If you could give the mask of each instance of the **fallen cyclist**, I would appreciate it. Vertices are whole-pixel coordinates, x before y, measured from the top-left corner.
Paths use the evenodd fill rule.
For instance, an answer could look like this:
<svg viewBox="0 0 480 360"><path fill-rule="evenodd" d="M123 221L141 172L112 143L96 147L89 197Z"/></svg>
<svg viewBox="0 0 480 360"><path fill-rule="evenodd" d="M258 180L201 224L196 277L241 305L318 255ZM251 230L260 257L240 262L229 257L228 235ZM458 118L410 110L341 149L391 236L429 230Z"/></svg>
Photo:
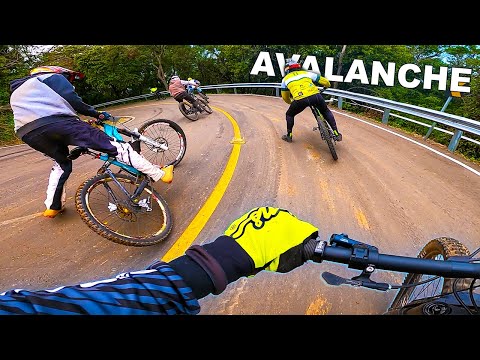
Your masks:
<svg viewBox="0 0 480 360"><path fill-rule="evenodd" d="M34 149L51 158L53 161L44 203L46 207L43 216L53 218L65 210L66 194L66 183L72 171L73 163L68 157L69 153L69 145L83 147L104 152L148 175L154 181L161 180L166 183L171 183L173 179L173 166L161 168L151 163L145 158L134 150L129 143L120 141L108 135L101 130L88 124L80 119L78 114L93 117L100 120L108 120L111 115L106 112L99 112L94 107L83 102L75 90L72 82L85 78L83 73L58 66L41 66L31 70L28 76L14 80L10 84L11 97L10 102L14 117L14 127L16 135L24 142Z"/></svg>

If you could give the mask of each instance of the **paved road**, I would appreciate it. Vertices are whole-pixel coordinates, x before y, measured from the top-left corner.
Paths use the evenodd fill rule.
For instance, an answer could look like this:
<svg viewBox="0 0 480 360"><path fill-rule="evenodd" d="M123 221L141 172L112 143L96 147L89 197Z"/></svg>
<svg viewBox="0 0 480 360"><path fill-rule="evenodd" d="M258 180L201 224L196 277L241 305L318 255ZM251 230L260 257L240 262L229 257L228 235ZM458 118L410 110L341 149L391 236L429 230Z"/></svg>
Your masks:
<svg viewBox="0 0 480 360"><path fill-rule="evenodd" d="M318 132L312 131L314 120L308 110L297 116L293 143L289 144L279 139L285 131L284 113L287 107L280 98L234 94L210 96L214 113L193 122L183 117L172 100L150 101L108 109L113 115L134 115L136 124L158 117L174 120L185 130L188 144L186 156L176 169L173 184L156 184L172 208L175 228L164 243L146 248L138 248L115 244L93 233L81 220L75 210L73 199L74 191L85 178L92 176L101 163L86 157L76 160L68 188L67 212L54 219L42 218L44 194L51 163L49 159L23 145L0 149L1 183L0 206L2 213L0 240L0 289L20 288L39 289L114 276L120 272L143 268L158 258L175 256L190 243L201 244L213 240L236 218L252 207L266 205L287 208L300 217L317 225L323 238L342 231L359 240L377 246L381 252L415 256L428 240L442 235L460 239L471 249L480 244L480 167L438 145L358 116L334 110L344 141L336 145L339 160L334 162ZM330 287L320 279L321 271L331 271L344 276L353 276L359 273L342 265L309 263L287 274L262 273L252 278L239 279L218 296L211 295L201 300L203 314L381 314L395 294L348 287ZM377 281L401 282L402 276L379 271L373 276ZM237 159L231 150L234 146L240 149Z"/></svg>

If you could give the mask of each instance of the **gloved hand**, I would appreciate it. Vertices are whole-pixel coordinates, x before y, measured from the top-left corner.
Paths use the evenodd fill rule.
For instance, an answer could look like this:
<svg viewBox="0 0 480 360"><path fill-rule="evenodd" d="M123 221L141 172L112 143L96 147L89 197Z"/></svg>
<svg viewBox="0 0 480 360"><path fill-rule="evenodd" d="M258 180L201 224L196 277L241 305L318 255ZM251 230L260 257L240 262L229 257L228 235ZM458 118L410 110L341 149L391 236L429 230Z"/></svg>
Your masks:
<svg viewBox="0 0 480 360"><path fill-rule="evenodd" d="M331 87L331 83L330 82L327 78L320 76L320 77L319 81L318 81L320 85L324 87L326 89Z"/></svg>
<svg viewBox="0 0 480 360"><path fill-rule="evenodd" d="M99 121L100 119L101 121L110 119L113 116L107 112L104 111L104 112L99 113L98 117Z"/></svg>
<svg viewBox="0 0 480 360"><path fill-rule="evenodd" d="M294 269L309 260L315 246L318 229L309 223L297 218L287 210L273 207L258 207L251 210L232 222L225 232L213 241L202 245L193 245L185 251L185 255L172 260L170 264L192 289L196 297L200 298L210 293L219 294L224 291L228 283L235 281L241 277L254 275L263 270L285 273Z"/></svg>
<svg viewBox="0 0 480 360"><path fill-rule="evenodd" d="M87 123L91 125L91 126L96 128L101 129L101 121L97 119L93 118L90 118L86 120Z"/></svg>
<svg viewBox="0 0 480 360"><path fill-rule="evenodd" d="M269 207L257 207L246 213L232 223L227 229L224 234L234 239L252 259L254 263L256 272L263 270L273 271L285 273L301 265L307 260L304 253L304 245L309 239L318 237L318 228L307 222L301 220L287 210L279 208Z"/></svg>

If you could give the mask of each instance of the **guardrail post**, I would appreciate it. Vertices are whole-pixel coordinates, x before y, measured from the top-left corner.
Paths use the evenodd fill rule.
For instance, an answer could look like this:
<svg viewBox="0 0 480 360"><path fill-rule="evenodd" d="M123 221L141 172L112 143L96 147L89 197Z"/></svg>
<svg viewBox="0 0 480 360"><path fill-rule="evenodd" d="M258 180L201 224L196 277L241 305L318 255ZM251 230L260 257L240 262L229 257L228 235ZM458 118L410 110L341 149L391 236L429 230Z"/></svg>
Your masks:
<svg viewBox="0 0 480 360"><path fill-rule="evenodd" d="M280 93L279 88L275 88L275 94L278 98L280 95Z"/></svg>
<svg viewBox="0 0 480 360"><path fill-rule="evenodd" d="M219 90L221 89L217 88L216 89L218 95L220 92Z"/></svg>
<svg viewBox="0 0 480 360"><path fill-rule="evenodd" d="M463 133L463 131L456 129L458 130L455 130L454 134L449 144L448 149L449 151L454 152L456 149L459 143L461 137Z"/></svg>
<svg viewBox="0 0 480 360"><path fill-rule="evenodd" d="M236 87L232 88L234 89L234 94L237 94L237 88Z"/></svg>
<svg viewBox="0 0 480 360"><path fill-rule="evenodd" d="M382 123L387 124L388 122L389 115L390 113L390 109L385 108L384 111L382 119Z"/></svg>
<svg viewBox="0 0 480 360"><path fill-rule="evenodd" d="M338 108L341 109L342 109L343 103L343 99L342 97L338 97L337 104Z"/></svg>
<svg viewBox="0 0 480 360"><path fill-rule="evenodd" d="M426 139L430 136L436 125L436 122L433 122L430 127L429 129L424 137L424 139ZM452 96L449 96L443 106L441 110L439 111L444 112L446 108L452 99Z"/></svg>

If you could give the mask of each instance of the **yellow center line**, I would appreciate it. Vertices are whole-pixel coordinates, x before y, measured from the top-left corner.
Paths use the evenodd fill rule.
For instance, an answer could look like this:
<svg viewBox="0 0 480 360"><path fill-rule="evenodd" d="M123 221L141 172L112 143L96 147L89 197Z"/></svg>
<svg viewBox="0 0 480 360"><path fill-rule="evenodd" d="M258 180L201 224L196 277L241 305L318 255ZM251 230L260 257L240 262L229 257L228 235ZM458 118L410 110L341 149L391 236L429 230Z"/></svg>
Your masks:
<svg viewBox="0 0 480 360"><path fill-rule="evenodd" d="M162 259L162 260L167 262L184 254L184 253L193 242L206 224L216 208L224 194L233 175L240 153L241 145L244 141L238 141L241 137L240 129L234 118L227 112L217 107L211 106L214 109L222 113L228 118L231 123L233 128L235 141L230 141L233 145L231 153L228 161L221 177L207 200L189 225L178 239L166 253Z"/></svg>

